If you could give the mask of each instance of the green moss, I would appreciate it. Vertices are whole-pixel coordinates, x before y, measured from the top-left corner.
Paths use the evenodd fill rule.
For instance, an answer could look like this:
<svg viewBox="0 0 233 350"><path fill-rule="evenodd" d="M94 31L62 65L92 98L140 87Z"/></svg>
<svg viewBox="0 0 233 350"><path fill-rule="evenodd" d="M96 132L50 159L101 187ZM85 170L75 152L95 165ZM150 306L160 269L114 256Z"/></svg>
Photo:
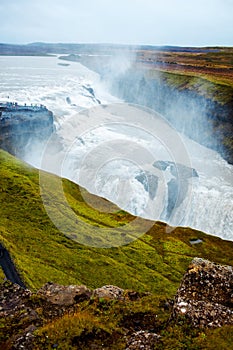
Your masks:
<svg viewBox="0 0 233 350"><path fill-rule="evenodd" d="M233 326L224 326L220 328L214 329L201 329L195 329L191 326L186 323L185 324L171 325L167 327L162 330L161 335L162 336L161 341L154 349L161 350L175 350L177 349L182 350L186 349L195 350L228 350L232 348L233 332Z"/></svg>
<svg viewBox="0 0 233 350"><path fill-rule="evenodd" d="M168 312L164 312L163 308L160 305L162 301L156 296L151 295L140 299L134 302L126 301L109 300L101 298L95 298L90 302L86 302L79 305L79 309L74 314L70 314L48 323L39 329L36 333L35 349L51 349L53 344L57 344L57 349L88 349L92 348L103 349L125 349L126 345L126 330L134 331L135 326L138 325L139 319L141 329L158 329L164 326L168 318Z"/></svg>
<svg viewBox="0 0 233 350"><path fill-rule="evenodd" d="M180 91L187 90L192 91L199 95L211 100L216 101L223 105L232 102L233 90L233 84L221 82L213 76L209 75L202 75L204 76L197 75L193 72L189 74L182 72L166 72L160 71L160 72L152 70L149 70L146 74L147 79L160 79L160 81L166 84L171 88L176 89Z"/></svg>
<svg viewBox="0 0 233 350"><path fill-rule="evenodd" d="M232 249L233 243L203 233L189 228L177 228L168 234L165 224L157 222L146 232L148 221L141 219L135 230L140 226L145 228L145 233L136 240L124 246L108 248L98 248L82 245L66 236L56 228L47 215L41 198L38 171L19 161L5 152L0 151L0 232L1 240L10 252L28 287L35 290L46 282L51 281L62 284L85 284L89 287L95 288L108 284L114 284L126 289L152 292L153 294L133 302L121 302L92 299L91 301L80 304L79 309L55 320L45 320L43 325L36 331L35 349L70 349L77 348L81 342L81 349L90 349L90 343L101 349L103 342L106 349L124 349L126 345L125 326L133 332L139 319L145 329L152 329L162 335L161 341L156 345L156 349L214 349L229 349L232 341L232 327L224 327L220 330L200 331L191 329L187 324L167 325L169 313L163 306L166 300L173 297L187 267L193 257L198 256L221 263L233 265ZM133 221L134 217L108 202L90 194L71 182L63 179L63 188L70 207L78 215L80 232L84 235L86 226L81 223L93 223L94 227L119 227ZM11 319L1 319L0 341L6 341L8 337L27 325L27 320L20 315L16 315L15 321ZM50 174L46 174L50 182L50 194L53 198L59 211L62 205L54 184L58 178ZM42 301L38 296L32 296L31 301L39 313ZM193 238L203 240L201 244L191 245L189 241ZM111 209L109 214L105 209ZM22 319L20 324L16 319ZM129 235L133 234L129 228Z"/></svg>
<svg viewBox="0 0 233 350"><path fill-rule="evenodd" d="M95 299L90 302L86 302L79 305L79 310L72 314L66 315L53 321L48 322L36 331L35 336L36 336L34 345L35 349L52 349L56 343L56 349L78 349L77 348L88 350L93 347L99 349L125 349L127 340L125 334L129 335L137 330L145 330L157 333L162 338L155 344L155 349L160 350L198 350L231 349L233 333L233 326L224 326L218 329L200 329L196 328L181 319L178 324L168 323L170 311L164 309L165 298L159 297L154 295L150 295L133 302L101 299Z"/></svg>
<svg viewBox="0 0 233 350"><path fill-rule="evenodd" d="M49 280L61 284L85 284L92 288L107 284L115 284L125 288L158 293L162 290L165 295L172 296L176 289L185 270L193 257L200 256L214 260L222 263L233 264L232 253L233 243L224 241L216 237L212 237L191 229L178 228L168 235L165 231L166 225L157 223L145 234L138 239L124 246L106 249L82 245L66 236L56 228L47 215L40 194L38 171L19 161L1 150L0 155L1 160L0 179L1 188L0 193L0 208L0 230L1 240L9 250L28 287L34 289L38 288ZM115 206L104 200L100 204L98 197L85 192L85 196L89 196L88 201L83 200L83 190L78 186L64 179L63 187L70 206L74 212L78 214L80 234L87 235L85 222L101 227L118 227L122 224L126 224L135 218L129 214L121 211ZM194 236L203 240L203 244L193 246L188 242ZM60 200L52 186L51 193L58 209ZM52 184L58 178L47 173ZM139 225L145 225L145 233L147 221L141 220ZM111 207L111 214L101 210ZM91 207L87 204L91 200L95 204ZM89 231L91 241L93 232ZM129 228L129 235L133 234Z"/></svg>

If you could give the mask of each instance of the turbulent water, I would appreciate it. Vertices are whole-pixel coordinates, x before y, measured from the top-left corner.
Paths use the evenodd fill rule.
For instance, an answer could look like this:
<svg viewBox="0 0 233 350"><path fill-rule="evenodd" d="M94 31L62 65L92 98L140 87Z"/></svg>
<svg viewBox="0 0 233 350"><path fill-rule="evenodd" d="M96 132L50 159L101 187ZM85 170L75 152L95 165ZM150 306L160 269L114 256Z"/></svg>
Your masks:
<svg viewBox="0 0 233 350"><path fill-rule="evenodd" d="M35 166L45 168L79 183L92 192L107 198L116 203L122 208L134 214L151 219L161 219L173 225L189 226L233 241L233 168L216 153L190 140L169 127L162 117L149 111L126 105L116 104L119 100L110 94L97 74L77 63L72 63L63 67L57 57L0 57L0 101L16 101L20 103L44 104L54 113L56 132L45 151L41 152L42 160L38 154L31 154L29 149L25 160ZM167 139L163 140L159 128L167 131ZM87 107L88 111L81 112Z"/></svg>

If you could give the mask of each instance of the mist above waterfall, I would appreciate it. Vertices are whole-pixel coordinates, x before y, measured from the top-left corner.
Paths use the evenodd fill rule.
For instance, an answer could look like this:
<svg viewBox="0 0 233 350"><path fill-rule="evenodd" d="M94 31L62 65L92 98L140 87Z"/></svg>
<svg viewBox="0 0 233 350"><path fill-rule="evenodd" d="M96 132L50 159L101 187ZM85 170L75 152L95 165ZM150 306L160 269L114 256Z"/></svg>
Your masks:
<svg viewBox="0 0 233 350"><path fill-rule="evenodd" d="M167 72L166 54L154 50L149 59L145 52L150 52L150 48L137 47L125 48L120 48L109 50L107 57L102 56L82 55L79 61L90 69L97 71L100 75L102 83L109 92L113 95L128 103L132 103L151 108L162 115L180 132L201 144L217 151L226 159L232 163L231 157L228 153L228 148L225 147L226 143L223 142L224 134L228 133L228 127L222 128L221 121L225 122L228 114L227 107L223 107L218 101L218 94L223 92L216 91L216 85L209 80L195 74L185 73L185 70L178 71L174 68L172 72L169 70L174 62L170 62L172 55L169 56L170 67ZM157 63L160 68L157 68Z"/></svg>
<svg viewBox="0 0 233 350"><path fill-rule="evenodd" d="M0 96L3 100L10 92L12 100L46 104L49 109L53 111L56 122L56 131L44 152L31 153L31 146L24 159L33 165L58 174L79 183L92 192L111 200L133 214L156 220L162 219L174 225L190 226L232 240L233 205L232 200L232 167L224 161L218 153L204 147L184 136L182 132L193 138L206 138L207 143L213 136L208 121L207 105L204 98L196 99L196 95L168 88L161 77L157 75L147 80L147 76L141 71L132 71L135 60L131 52L124 52L117 56L111 58L100 76L77 63L72 63L66 67L57 65L57 57L43 58L43 67L41 67L41 58L28 58L28 68L20 66L20 59L14 57L4 63L6 67L11 66L10 72L1 83L3 92ZM140 106L134 106L119 103L121 98ZM156 110L161 114L147 110L146 106ZM10 77L16 82L13 89ZM136 119L136 111L140 113ZM119 98L113 96L113 91Z"/></svg>
<svg viewBox="0 0 233 350"><path fill-rule="evenodd" d="M151 108L162 115L180 132L201 144L216 150L224 154L221 143L214 134L214 112L218 106L211 98L211 82L207 83L203 83L201 79L194 76L190 77L167 72L161 72L147 68L142 68L135 55L131 52L124 52L124 54L114 56L107 66L109 68L104 67L102 71L102 76L105 83L111 93L126 102L132 103Z"/></svg>

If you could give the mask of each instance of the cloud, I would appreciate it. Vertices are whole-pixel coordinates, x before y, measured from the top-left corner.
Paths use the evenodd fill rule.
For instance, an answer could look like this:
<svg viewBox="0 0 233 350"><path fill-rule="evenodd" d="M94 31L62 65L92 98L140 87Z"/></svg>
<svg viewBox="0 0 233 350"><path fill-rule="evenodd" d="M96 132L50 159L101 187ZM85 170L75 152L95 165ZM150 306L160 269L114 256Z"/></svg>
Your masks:
<svg viewBox="0 0 233 350"><path fill-rule="evenodd" d="M60 42L107 42L141 44L149 44L194 45L233 45L233 40L232 18L233 6L233 0L189 0L120 0L112 2L105 0L40 0L40 2L32 2L28 0L1 0L0 10L3 15L0 22L1 42L31 42L35 41Z"/></svg>

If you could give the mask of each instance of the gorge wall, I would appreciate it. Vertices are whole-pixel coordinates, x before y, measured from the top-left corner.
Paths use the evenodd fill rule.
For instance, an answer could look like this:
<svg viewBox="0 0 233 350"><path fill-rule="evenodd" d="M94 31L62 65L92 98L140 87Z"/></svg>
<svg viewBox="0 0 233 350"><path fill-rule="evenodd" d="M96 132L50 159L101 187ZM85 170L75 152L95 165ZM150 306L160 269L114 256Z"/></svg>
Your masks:
<svg viewBox="0 0 233 350"><path fill-rule="evenodd" d="M195 141L205 146L217 151L231 164L233 164L233 144L232 140L233 128L233 90L231 87L215 84L201 78L164 72L143 70L136 72L131 68L124 73L115 78L110 81L111 88L111 92L127 102L142 105L153 109L158 112L168 120L176 129Z"/></svg>
<svg viewBox="0 0 233 350"><path fill-rule="evenodd" d="M158 112L168 120L176 129L195 141L220 153L222 157L233 165L233 143L232 139L233 129L233 86L228 82L224 82L224 75L227 72L222 72L222 81L216 78L216 70L219 75L221 69L213 69L212 76L208 70L208 60L206 60L206 65L200 74L195 71L196 66L177 65L173 61L169 66L170 71L163 70L158 67L153 67L154 61L150 61L151 65L146 65L145 61L132 57L130 53L123 52L123 54L104 56L74 55L60 56L59 58L67 61L78 62L90 69L99 73L103 81L112 94L118 97L126 102L141 105L153 109ZM173 67L185 67L182 72ZM231 72L232 68L228 68L226 71Z"/></svg>
<svg viewBox="0 0 233 350"><path fill-rule="evenodd" d="M30 152L34 154L39 151L38 146L44 145L44 143L52 133L54 129L53 122L53 113L43 106L38 107L34 106L21 106L12 103L0 104L0 147L10 153L22 159Z"/></svg>

